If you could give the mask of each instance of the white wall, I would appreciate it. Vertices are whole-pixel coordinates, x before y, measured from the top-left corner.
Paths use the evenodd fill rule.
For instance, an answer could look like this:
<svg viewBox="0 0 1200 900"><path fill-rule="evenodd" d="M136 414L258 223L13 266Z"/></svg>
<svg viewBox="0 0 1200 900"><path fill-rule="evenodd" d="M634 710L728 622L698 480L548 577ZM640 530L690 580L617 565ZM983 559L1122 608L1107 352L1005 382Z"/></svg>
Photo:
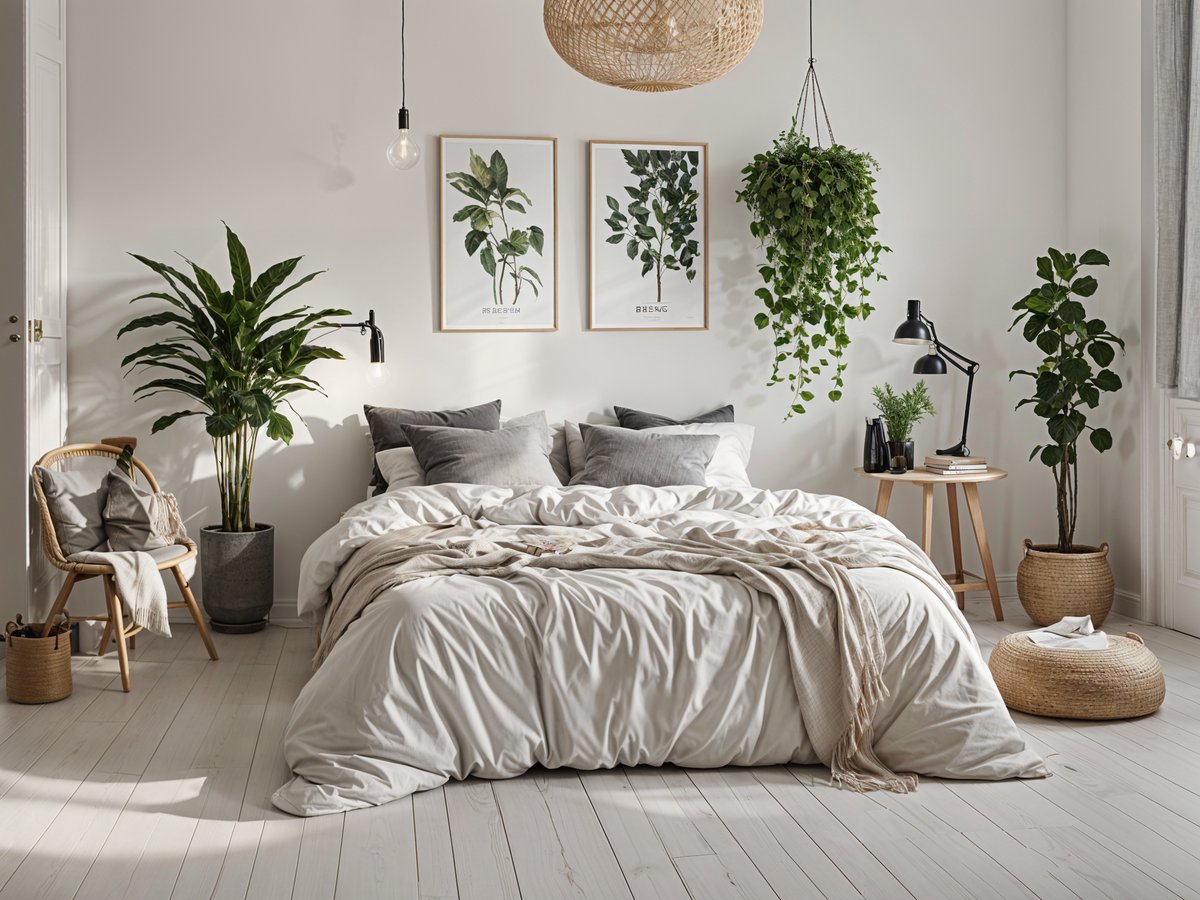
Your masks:
<svg viewBox="0 0 1200 900"><path fill-rule="evenodd" d="M1101 457L1088 448L1081 452L1080 539L1092 543L1107 541L1119 591L1128 596L1140 592L1141 566L1141 406L1144 401L1141 358L1143 186L1142 182L1143 102L1142 4L1129 0L1068 0L1067 91L1067 233L1070 246L1080 252L1093 246L1106 251L1112 260L1109 269L1095 270L1102 287L1090 302L1092 314L1102 316L1113 332L1126 338L1127 353L1112 365L1126 386L1119 394L1107 395L1098 410L1088 412L1090 422L1111 428L1115 447Z"/></svg>
<svg viewBox="0 0 1200 900"><path fill-rule="evenodd" d="M299 558L309 542L362 494L368 471L359 407L362 402L437 408L504 398L506 412L580 416L619 403L685 416L730 400L759 431L753 475L765 487L797 486L871 500L870 484L854 476L873 383L912 384L913 353L889 342L909 296L920 296L949 344L982 361L970 444L1013 475L983 492L999 572L1014 572L1021 538L1050 539L1055 529L1045 470L1024 461L1039 429L1033 415L1011 412L1022 386L1007 384L1007 371L1032 356L1018 336L1007 334L1011 303L1032 285L1034 256L1068 240L1068 138L1066 1L1026 0L1001 4L848 0L816 6L817 57L836 135L878 157L882 237L892 247L874 318L857 329L845 400L783 424L786 396L765 388L769 342L754 327L757 251L734 195L740 167L787 123L798 92L808 37L804 4L768 0L766 26L757 48L737 70L712 85L668 95L635 95L589 82L560 63L543 35L539 4L461 0L409 4L409 102L426 158L413 173L395 173L383 163L399 99L399 4L389 0L337 3L215 0L183 5L141 0L72 5L70 108L72 437L83 440L116 430L143 434L167 405L133 404L117 363L136 343L112 340L134 292L152 283L124 251L164 258L177 249L219 270L222 217L240 232L258 266L299 252L330 272L299 297L378 311L389 342L387 378L370 380L363 339L346 333L335 340L351 360L315 369L331 395L300 402L310 427L288 448L264 445L255 484L255 516L279 526L277 595L293 597ZM558 136L561 331L546 335L453 335L437 333L436 135L440 132ZM707 140L711 149L711 331L701 334L594 334L586 332L586 142L588 138ZM143 443L143 454L178 494L194 530L216 518L216 499L207 443L198 424L186 423ZM920 453L955 441L966 379L949 377L930 383L941 413L916 433ZM899 491L893 505L900 523L915 530L917 495Z"/></svg>

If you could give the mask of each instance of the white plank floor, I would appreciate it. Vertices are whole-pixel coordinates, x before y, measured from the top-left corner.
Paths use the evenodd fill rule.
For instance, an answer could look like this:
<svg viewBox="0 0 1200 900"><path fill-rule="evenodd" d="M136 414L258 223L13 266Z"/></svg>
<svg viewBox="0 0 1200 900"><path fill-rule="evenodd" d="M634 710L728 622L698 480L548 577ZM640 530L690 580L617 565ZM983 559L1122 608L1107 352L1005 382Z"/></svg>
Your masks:
<svg viewBox="0 0 1200 900"><path fill-rule="evenodd" d="M457 783L378 808L301 821L272 810L268 796L287 776L280 745L291 702L308 675L309 632L272 627L254 636L216 636L223 659L209 663L194 630L180 625L171 641L142 636L134 661L132 695L120 693L115 658L76 657L74 694L62 703L30 708L0 701L0 900L42 898L446 898L843 898L1200 898L1200 639L1113 618L1106 631L1138 630L1161 660L1168 677L1168 699L1158 715L1110 725L1015 717L1055 772L1048 780L991 784L924 781L915 795L859 795L835 789L821 767L697 770L639 768L597 772L539 770L510 781ZM1017 606L1004 623L991 622L984 604L972 604L971 619L983 645L1029 625Z"/></svg>

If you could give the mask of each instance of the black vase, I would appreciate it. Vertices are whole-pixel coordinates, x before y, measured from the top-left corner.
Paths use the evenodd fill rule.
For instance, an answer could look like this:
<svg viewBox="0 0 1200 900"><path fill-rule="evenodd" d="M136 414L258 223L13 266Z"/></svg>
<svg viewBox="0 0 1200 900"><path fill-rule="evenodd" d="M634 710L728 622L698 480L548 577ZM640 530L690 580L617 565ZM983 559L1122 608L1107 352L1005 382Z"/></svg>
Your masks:
<svg viewBox="0 0 1200 900"><path fill-rule="evenodd" d="M915 443L911 441L900 442L890 441L887 444L889 459L894 460L902 457L904 460L905 469L911 471L915 466Z"/></svg>

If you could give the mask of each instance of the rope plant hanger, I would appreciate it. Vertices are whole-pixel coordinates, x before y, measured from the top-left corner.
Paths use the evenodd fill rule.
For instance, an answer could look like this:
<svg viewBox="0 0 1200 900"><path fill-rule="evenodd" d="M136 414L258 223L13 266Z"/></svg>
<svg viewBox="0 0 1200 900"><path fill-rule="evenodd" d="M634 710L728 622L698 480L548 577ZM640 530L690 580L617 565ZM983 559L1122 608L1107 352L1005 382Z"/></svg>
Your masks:
<svg viewBox="0 0 1200 900"><path fill-rule="evenodd" d="M561 58L576 71L597 82L636 91L657 92L684 89L717 79L739 64L755 45L763 24L763 0L544 0L544 26L550 43Z"/></svg>
<svg viewBox="0 0 1200 900"><path fill-rule="evenodd" d="M879 168L871 155L836 143L817 74L813 40L813 2L809 0L809 63L789 128L742 170L743 182L736 198L751 211L751 234L763 244L766 262L758 269L763 285L754 292L766 308L755 315L755 325L773 335L772 370L768 385L787 384L792 393L786 418L806 412L806 405L814 400L813 380L827 374L831 383L826 393L830 401L840 400L844 383L849 320L865 318L871 313L869 279L884 280L878 269L880 257L890 250L876 239L875 173ZM804 132L811 108L812 134Z"/></svg>

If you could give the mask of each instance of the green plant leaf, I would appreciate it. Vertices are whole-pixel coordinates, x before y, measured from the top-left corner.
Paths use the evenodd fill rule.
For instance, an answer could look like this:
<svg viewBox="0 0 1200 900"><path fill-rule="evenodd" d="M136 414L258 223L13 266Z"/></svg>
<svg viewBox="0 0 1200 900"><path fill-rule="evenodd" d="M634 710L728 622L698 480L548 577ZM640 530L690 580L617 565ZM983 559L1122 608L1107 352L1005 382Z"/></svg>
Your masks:
<svg viewBox="0 0 1200 900"><path fill-rule="evenodd" d="M468 256L473 256L479 246L485 242L487 238L486 232L472 230L467 233L465 240L465 248Z"/></svg>
<svg viewBox="0 0 1200 900"><path fill-rule="evenodd" d="M1114 392L1120 390L1122 386L1122 382L1119 376L1114 372L1108 369L1103 369L1094 377L1094 384L1099 390L1107 392Z"/></svg>
<svg viewBox="0 0 1200 900"><path fill-rule="evenodd" d="M151 433L156 434L183 418L200 415L202 415L201 411L193 410L184 410L159 417L153 424Z"/></svg>
<svg viewBox="0 0 1200 900"><path fill-rule="evenodd" d="M1091 249L1082 254L1079 260L1079 264L1088 266L1097 265L1109 265L1110 261L1108 256L1099 250Z"/></svg>
<svg viewBox="0 0 1200 900"><path fill-rule="evenodd" d="M480 252L480 261L483 268L489 276L494 276L496 269L496 259L491 246L487 244Z"/></svg>
<svg viewBox="0 0 1200 900"><path fill-rule="evenodd" d="M1097 364L1103 368L1111 364L1115 356L1115 352L1113 348L1110 344L1099 341L1093 341L1087 345L1087 352Z"/></svg>
<svg viewBox="0 0 1200 900"><path fill-rule="evenodd" d="M1109 430L1102 428L1098 428L1091 431L1090 436L1090 440L1094 448L1100 452L1104 452L1110 449L1113 445L1113 440Z"/></svg>
<svg viewBox="0 0 1200 900"><path fill-rule="evenodd" d="M266 425L266 434L270 438L289 445L294 435L294 430L289 418L274 410L269 416Z"/></svg>
<svg viewBox="0 0 1200 900"><path fill-rule="evenodd" d="M1093 295L1096 291L1098 287L1098 282L1093 276L1087 275L1079 278L1072 282L1071 287L1072 292L1080 296L1087 297Z"/></svg>
<svg viewBox="0 0 1200 900"><path fill-rule="evenodd" d="M1040 460L1044 465L1052 468L1058 465L1062 459L1062 451L1059 446L1049 445L1042 448L1040 454Z"/></svg>
<svg viewBox="0 0 1200 900"><path fill-rule="evenodd" d="M251 269L246 249L236 234L226 225L227 246L230 268L233 279L233 295L235 299L242 300L250 297L251 287Z"/></svg>

